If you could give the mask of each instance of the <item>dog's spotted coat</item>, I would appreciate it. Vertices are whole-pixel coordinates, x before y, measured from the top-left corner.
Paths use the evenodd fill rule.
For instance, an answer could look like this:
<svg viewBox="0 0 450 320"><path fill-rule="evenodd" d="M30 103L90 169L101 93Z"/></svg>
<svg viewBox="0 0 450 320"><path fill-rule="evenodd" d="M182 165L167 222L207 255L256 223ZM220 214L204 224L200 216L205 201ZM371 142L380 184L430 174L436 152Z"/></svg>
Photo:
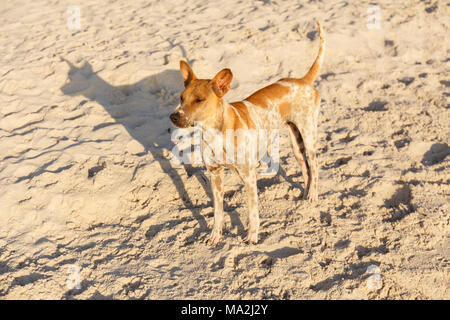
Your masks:
<svg viewBox="0 0 450 320"><path fill-rule="evenodd" d="M289 129L294 154L301 168L306 184L304 195L311 203L318 200L318 163L316 155L317 130L320 99L319 93L312 85L317 76L323 60L325 42L322 28L318 22L320 38L320 46L318 55L314 63L306 75L302 79L284 78L257 91L242 101L229 103L224 100L223 96L228 92L233 75L229 69L223 69L212 80L198 79L188 64L184 61L180 61L180 70L184 79L185 89L180 97L181 103L170 117L175 126L183 128L193 126L194 122L201 123L202 130L214 132L217 139L226 140L227 130L245 130L249 132L255 129L263 129L268 130L277 129L286 124ZM256 173L256 163L249 161L242 163L229 164L225 161L218 161L205 163L209 172L214 201L214 224L212 232L207 242L212 245L216 245L222 236L223 214L223 189L224 167L230 167L238 173L244 183L248 196L249 218L249 232L246 240L252 243L258 243L259 220ZM236 144L238 139L233 140Z"/></svg>

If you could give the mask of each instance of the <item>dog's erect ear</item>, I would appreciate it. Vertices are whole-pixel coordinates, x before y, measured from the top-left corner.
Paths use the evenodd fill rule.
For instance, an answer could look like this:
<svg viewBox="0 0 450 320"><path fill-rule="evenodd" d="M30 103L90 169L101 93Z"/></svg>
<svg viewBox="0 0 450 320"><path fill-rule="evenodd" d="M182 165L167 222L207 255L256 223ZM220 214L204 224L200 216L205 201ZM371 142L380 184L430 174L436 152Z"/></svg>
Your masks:
<svg viewBox="0 0 450 320"><path fill-rule="evenodd" d="M180 71L184 80L184 84L186 88L187 87L191 81L197 79L191 67L185 61L181 60L180 61Z"/></svg>
<svg viewBox="0 0 450 320"><path fill-rule="evenodd" d="M224 69L219 72L216 75L211 81L212 83L212 88L216 95L220 98L224 96L229 90L231 81L232 81L233 75L230 69Z"/></svg>

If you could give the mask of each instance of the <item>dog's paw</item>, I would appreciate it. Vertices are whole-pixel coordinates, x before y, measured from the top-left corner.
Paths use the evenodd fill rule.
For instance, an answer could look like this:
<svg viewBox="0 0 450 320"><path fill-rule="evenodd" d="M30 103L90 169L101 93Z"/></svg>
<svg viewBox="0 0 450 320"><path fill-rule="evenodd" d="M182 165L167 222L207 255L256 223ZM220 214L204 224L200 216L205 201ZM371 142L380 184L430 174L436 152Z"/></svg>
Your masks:
<svg viewBox="0 0 450 320"><path fill-rule="evenodd" d="M213 230L210 235L208 239L207 237L206 243L207 245L212 246L216 246L220 241L222 237L222 232L220 231Z"/></svg>
<svg viewBox="0 0 450 320"><path fill-rule="evenodd" d="M249 232L247 236L244 241L251 244L257 244L258 242L258 232Z"/></svg>
<svg viewBox="0 0 450 320"><path fill-rule="evenodd" d="M316 192L312 192L312 191L311 189L307 196L307 200L311 203L315 203L318 202L318 193Z"/></svg>

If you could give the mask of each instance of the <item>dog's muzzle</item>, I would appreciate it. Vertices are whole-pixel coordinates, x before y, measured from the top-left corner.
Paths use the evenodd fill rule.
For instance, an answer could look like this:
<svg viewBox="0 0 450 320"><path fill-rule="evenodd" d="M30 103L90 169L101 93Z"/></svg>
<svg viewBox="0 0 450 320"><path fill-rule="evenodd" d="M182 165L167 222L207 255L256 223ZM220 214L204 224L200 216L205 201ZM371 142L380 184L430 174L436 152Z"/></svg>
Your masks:
<svg viewBox="0 0 450 320"><path fill-rule="evenodd" d="M172 123L176 125L180 120L181 116L179 112L175 112L170 115L170 119L172 122Z"/></svg>
<svg viewBox="0 0 450 320"><path fill-rule="evenodd" d="M169 117L171 121L176 127L181 128L185 128L189 126L187 119L183 116L183 114L178 111L174 111Z"/></svg>

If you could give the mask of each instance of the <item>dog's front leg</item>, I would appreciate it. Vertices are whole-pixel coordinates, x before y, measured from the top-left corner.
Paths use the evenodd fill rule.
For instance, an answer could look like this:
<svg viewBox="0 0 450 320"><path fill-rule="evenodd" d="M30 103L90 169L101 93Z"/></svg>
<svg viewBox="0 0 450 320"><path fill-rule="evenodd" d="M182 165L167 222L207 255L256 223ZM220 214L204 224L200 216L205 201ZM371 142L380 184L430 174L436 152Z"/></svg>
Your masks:
<svg viewBox="0 0 450 320"><path fill-rule="evenodd" d="M214 206L214 226L209 238L207 240L207 244L213 246L217 245L220 240L222 236L223 219L224 214L223 209L223 185L224 171L223 167L219 166L215 167L206 166L210 174L210 178L211 186L213 194Z"/></svg>
<svg viewBox="0 0 450 320"><path fill-rule="evenodd" d="M258 201L257 186L256 169L251 167L239 167L241 168L236 168L245 186L247 194L248 199L249 217L249 231L245 241L255 244L258 242L259 223L260 225L259 216Z"/></svg>

